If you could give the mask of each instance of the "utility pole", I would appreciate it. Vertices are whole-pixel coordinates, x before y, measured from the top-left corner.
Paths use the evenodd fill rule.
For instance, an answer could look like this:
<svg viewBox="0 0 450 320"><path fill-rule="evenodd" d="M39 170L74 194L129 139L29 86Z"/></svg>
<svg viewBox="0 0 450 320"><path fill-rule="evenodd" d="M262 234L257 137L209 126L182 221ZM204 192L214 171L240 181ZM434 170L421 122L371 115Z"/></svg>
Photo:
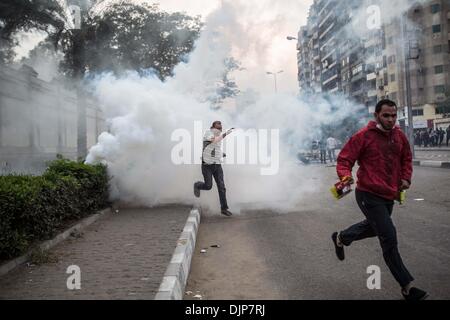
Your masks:
<svg viewBox="0 0 450 320"><path fill-rule="evenodd" d="M83 22L84 14L88 8L86 2L82 3L78 1L71 1L74 3L70 7L73 20L72 39L73 76L75 81L77 102L77 159L82 160L86 158L87 154L87 147L86 102L84 92L82 86L82 81L84 77L85 52L84 45Z"/></svg>
<svg viewBox="0 0 450 320"><path fill-rule="evenodd" d="M408 33L407 24L407 20L403 14L401 18L402 40L403 56L405 60L405 64L404 65L405 69L406 95L406 100L408 115L408 138L411 148L413 159L415 159L414 127L412 107L411 86L410 60L419 58L418 53L415 58L412 55L412 50ZM407 13L404 14L407 15Z"/></svg>

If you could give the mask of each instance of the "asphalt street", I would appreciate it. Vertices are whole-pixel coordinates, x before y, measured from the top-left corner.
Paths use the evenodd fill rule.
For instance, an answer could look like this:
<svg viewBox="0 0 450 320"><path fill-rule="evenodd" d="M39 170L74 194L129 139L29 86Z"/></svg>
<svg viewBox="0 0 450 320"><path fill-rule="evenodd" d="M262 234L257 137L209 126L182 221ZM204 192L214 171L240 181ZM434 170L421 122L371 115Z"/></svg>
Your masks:
<svg viewBox="0 0 450 320"><path fill-rule="evenodd" d="M356 203L353 194L340 201L333 200L325 186L324 190L307 195L292 212L280 213L269 211L245 211L231 218L206 213L202 218L190 275L186 288L185 299L221 300L248 299L300 300L305 299L336 299L340 300L377 299L397 300L402 298L398 286L385 265L377 238L357 242L347 249L344 263L337 260L330 237L335 232L364 219ZM399 250L407 267L416 280L413 284L430 292L430 299L450 299L450 169L415 167L413 187L407 194L407 202L402 206L396 205L393 217L398 232ZM305 182L317 181L318 177L332 183L335 179L335 168L313 165L307 172ZM371 290L367 289L367 268L372 265L381 267L381 290ZM206 253L201 253L201 249L206 249Z"/></svg>

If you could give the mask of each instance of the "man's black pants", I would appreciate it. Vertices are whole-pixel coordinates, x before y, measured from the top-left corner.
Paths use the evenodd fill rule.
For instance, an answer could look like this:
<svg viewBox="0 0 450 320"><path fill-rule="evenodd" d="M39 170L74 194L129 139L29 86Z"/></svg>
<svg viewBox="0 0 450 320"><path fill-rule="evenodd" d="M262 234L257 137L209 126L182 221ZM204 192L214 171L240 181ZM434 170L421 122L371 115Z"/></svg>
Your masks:
<svg viewBox="0 0 450 320"><path fill-rule="evenodd" d="M204 178L204 182L197 182L196 185L199 190L203 190L208 191L212 189L212 178L213 176L218 189L221 208L223 210L227 210L229 209L227 204L225 183L224 182L224 178L222 166L219 164L211 164L213 165L202 164L202 173Z"/></svg>
<svg viewBox="0 0 450 320"><path fill-rule="evenodd" d="M321 163L326 163L327 161L326 150L320 150L320 159Z"/></svg>
<svg viewBox="0 0 450 320"><path fill-rule="evenodd" d="M398 250L397 236L396 229L391 218L394 204L394 201L384 199L373 194L356 190L356 199L360 208L366 217L364 221L354 225L340 233L340 240L346 246L350 246L355 241L373 237L378 237L382 248L384 259L391 272L396 280L402 288L411 283L414 279L410 274L404 265Z"/></svg>

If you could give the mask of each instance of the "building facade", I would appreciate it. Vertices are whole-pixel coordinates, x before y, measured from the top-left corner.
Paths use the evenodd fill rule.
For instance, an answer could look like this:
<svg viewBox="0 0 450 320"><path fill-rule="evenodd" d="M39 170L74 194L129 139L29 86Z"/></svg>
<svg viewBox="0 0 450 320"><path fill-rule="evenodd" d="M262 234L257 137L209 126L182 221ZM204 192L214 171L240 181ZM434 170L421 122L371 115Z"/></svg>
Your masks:
<svg viewBox="0 0 450 320"><path fill-rule="evenodd" d="M299 83L301 91L313 93L328 92L342 92L355 102L365 105L371 113L377 101L383 98L389 98L397 102L402 110L400 121L407 124L407 87L410 86L410 95L415 128L447 127L450 123L450 0L433 0L411 6L403 16L399 15L394 19L373 29L367 27L362 34L355 28L365 28L364 24L354 24L358 20L365 19L369 6L378 5L378 0L357 1L315 0L311 7L307 25L301 28L298 37L298 57ZM380 5L380 13L383 18L383 9Z"/></svg>
<svg viewBox="0 0 450 320"><path fill-rule="evenodd" d="M48 161L55 160L58 154L70 159L76 160L78 156L79 122L77 103L77 95L74 89L66 85L61 79L48 82L39 79L37 72L25 65L19 71L6 66L0 66L0 174L23 173L40 174L46 167ZM86 116L84 120L86 129L86 135L82 137L86 142L88 148L96 144L100 134L108 129L102 112L94 99L86 98Z"/></svg>

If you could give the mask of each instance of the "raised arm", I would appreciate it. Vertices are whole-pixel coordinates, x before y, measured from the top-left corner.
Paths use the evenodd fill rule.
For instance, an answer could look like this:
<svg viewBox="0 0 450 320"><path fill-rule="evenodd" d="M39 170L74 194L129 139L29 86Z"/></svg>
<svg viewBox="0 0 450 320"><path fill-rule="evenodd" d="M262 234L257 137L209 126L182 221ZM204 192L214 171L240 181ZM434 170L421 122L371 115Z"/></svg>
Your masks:
<svg viewBox="0 0 450 320"><path fill-rule="evenodd" d="M223 140L227 135L231 134L234 129L235 128L232 128L230 129L226 132L220 135L221 136L213 137L210 141L213 143L217 143Z"/></svg>

